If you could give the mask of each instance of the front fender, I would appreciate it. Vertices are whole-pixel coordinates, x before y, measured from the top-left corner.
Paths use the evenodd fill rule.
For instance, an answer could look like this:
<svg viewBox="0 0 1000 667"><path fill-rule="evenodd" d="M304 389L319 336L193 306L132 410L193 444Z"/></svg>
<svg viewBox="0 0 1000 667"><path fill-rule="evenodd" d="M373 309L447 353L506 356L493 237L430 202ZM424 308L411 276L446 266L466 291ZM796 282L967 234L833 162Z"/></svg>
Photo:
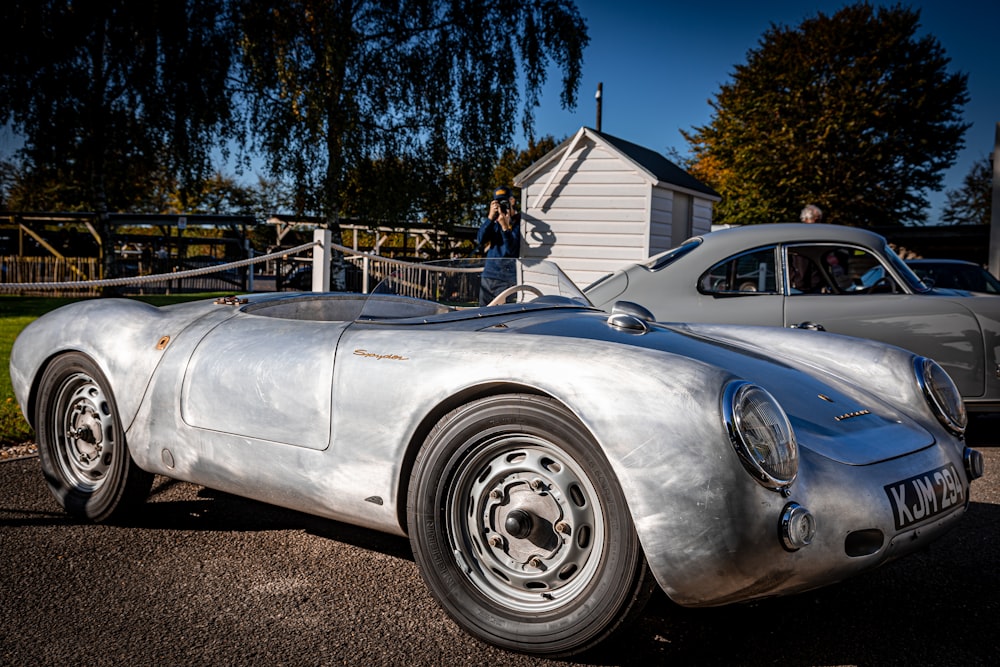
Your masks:
<svg viewBox="0 0 1000 667"><path fill-rule="evenodd" d="M192 314L202 311L190 309L162 309L137 301L126 299L93 299L73 303L46 314L28 325L18 336L12 348L10 362L10 375L16 399L30 425L34 419L33 403L38 381L48 362L61 353L75 351L87 355L99 366L111 384L123 424L130 424L139 408L145 389L165 349L192 319Z"/></svg>

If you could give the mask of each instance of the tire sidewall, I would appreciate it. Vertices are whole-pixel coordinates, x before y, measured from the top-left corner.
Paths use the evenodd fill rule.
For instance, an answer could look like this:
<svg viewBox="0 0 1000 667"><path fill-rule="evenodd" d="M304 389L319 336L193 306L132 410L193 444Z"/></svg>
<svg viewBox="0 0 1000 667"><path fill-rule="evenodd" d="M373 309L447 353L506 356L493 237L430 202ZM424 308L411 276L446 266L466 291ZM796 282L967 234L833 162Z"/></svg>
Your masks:
<svg viewBox="0 0 1000 667"><path fill-rule="evenodd" d="M524 652L553 655L575 653L597 643L615 630L636 598L636 580L647 570L625 500L610 466L589 433L568 411L555 401L534 395L490 397L467 405L449 414L433 429L418 457L411 480L408 507L409 528L415 556L424 578L447 612L470 632L494 644ZM457 565L448 530L448 492L464 461L474 455L477 442L508 433L522 434L552 442L574 459L598 492L604 515L604 542L599 569L583 594L576 595L568 606L544 613L526 615L503 607L481 593Z"/></svg>
<svg viewBox="0 0 1000 667"><path fill-rule="evenodd" d="M128 496L142 490L133 488L151 483L152 476L139 470L131 460L113 392L107 379L99 367L88 357L79 353L66 353L54 359L43 372L39 385L38 397L35 403L35 424L40 463L46 481L52 493L69 514L97 522L108 520L117 513ZM62 425L64 415L52 413L62 407L56 405L60 391L67 379L77 374L88 376L101 387L110 412L113 446L111 463L104 479L98 488L92 491L80 488L64 471L59 457L68 455L58 449L65 446L65 438L55 431Z"/></svg>

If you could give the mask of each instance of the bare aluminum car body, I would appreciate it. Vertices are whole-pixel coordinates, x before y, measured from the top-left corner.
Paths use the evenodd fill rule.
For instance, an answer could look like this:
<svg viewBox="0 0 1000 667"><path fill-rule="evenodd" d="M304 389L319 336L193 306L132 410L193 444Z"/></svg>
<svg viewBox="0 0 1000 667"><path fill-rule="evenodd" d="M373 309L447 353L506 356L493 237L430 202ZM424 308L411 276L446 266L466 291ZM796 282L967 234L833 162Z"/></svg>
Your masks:
<svg viewBox="0 0 1000 667"><path fill-rule="evenodd" d="M11 377L19 403L29 420L37 419L40 378L61 354L80 353L96 363L114 393L132 459L144 471L391 533L407 535L406 501L416 454L444 414L485 396L515 393L542 396L565 407L598 445L627 504L627 511L656 582L677 603L693 606L716 605L800 591L834 582L926 545L951 527L965 511L978 464L959 433L948 429L925 394L911 352L870 341L771 327L655 324L628 312L609 315L565 295L485 308L455 309L418 299L381 295L283 293L157 308L125 299L82 301L39 318L18 337L11 357ZM752 383L770 392L787 414L799 451L795 481L769 489L750 476L736 453L724 395L734 382ZM811 543L791 548L780 539L782 518L794 507L807 509L816 524Z"/></svg>
<svg viewBox="0 0 1000 667"><path fill-rule="evenodd" d="M597 281L583 291L596 306L607 308L620 299L636 302L651 310L658 321L730 323L812 328L891 343L937 360L955 381L970 411L997 411L1000 407L1000 299L950 290L940 290L925 286L879 235L863 229L833 225L792 223L757 225L720 230L691 240L643 263L631 265ZM794 288L791 278L792 256L805 255L821 281L811 292ZM834 250L845 260L846 270L838 284L822 259Z"/></svg>

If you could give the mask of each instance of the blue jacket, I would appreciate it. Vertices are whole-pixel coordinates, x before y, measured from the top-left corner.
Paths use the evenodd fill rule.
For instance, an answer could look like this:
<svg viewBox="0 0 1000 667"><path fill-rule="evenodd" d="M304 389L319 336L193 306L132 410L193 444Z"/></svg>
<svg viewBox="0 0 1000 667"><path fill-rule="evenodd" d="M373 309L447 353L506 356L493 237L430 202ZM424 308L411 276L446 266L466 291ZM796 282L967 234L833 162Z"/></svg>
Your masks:
<svg viewBox="0 0 1000 667"><path fill-rule="evenodd" d="M510 231L504 232L498 223L487 218L480 226L477 236L477 251L481 253L485 247L485 255L487 259L505 258L518 258L520 249L520 235L519 231L520 215L514 217ZM513 262L502 262L492 261L487 263L483 273L483 278L505 278L510 279L514 278L515 268Z"/></svg>

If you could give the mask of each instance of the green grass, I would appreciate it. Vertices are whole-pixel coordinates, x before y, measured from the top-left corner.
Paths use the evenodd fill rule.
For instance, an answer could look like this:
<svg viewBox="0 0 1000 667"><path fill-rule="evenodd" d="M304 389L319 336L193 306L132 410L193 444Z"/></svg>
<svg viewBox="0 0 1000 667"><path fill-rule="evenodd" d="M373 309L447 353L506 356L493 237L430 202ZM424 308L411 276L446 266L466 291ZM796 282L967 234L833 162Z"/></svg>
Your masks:
<svg viewBox="0 0 1000 667"><path fill-rule="evenodd" d="M47 312L80 299L49 297L27 297L0 295L0 446L20 444L33 439L33 432L24 418L14 397L9 371L9 362L12 345L17 336L28 324ZM144 302L159 306L222 295L201 293L180 295L158 295L131 297Z"/></svg>

